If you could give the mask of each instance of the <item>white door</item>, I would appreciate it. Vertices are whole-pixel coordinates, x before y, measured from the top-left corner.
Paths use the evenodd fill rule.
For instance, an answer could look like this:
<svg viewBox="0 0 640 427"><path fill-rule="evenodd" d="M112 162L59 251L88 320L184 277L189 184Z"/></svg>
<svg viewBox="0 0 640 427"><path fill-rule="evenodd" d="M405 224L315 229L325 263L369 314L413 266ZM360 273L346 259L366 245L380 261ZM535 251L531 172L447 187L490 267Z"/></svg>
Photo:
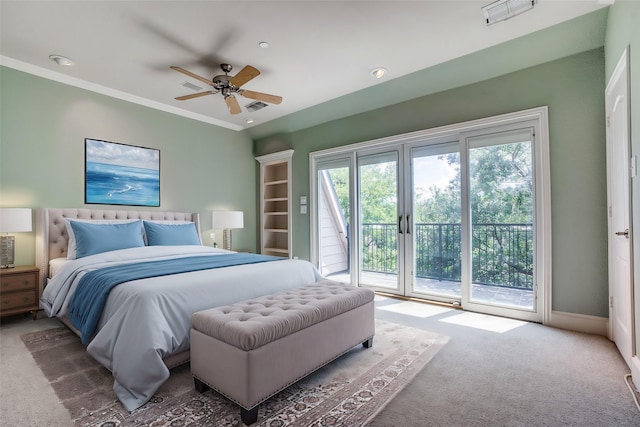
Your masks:
<svg viewBox="0 0 640 427"><path fill-rule="evenodd" d="M409 233L407 226L408 220L401 209L402 203L401 177L402 173L402 147L392 150L372 150L357 156L357 181L358 243L358 284L380 291L396 294L404 295L404 269L400 268L403 264L405 236Z"/></svg>
<svg viewBox="0 0 640 427"><path fill-rule="evenodd" d="M631 270L630 189L629 124L628 51L625 50L605 90L607 133L608 196L609 208L609 241L610 319L610 333L623 357L630 367L633 354L633 326Z"/></svg>
<svg viewBox="0 0 640 427"><path fill-rule="evenodd" d="M407 223L409 235L405 240L405 262L406 276L410 282L406 284L407 295L418 298L452 303L461 301L461 203L459 142L450 138L443 138L427 145L422 142L415 144L404 152L409 158L404 161L409 167L409 177L405 176L407 193L404 200L408 203L404 211L408 214Z"/></svg>
<svg viewBox="0 0 640 427"><path fill-rule="evenodd" d="M541 203L536 182L540 175L536 170L536 123L530 122L509 126L498 126L468 135L464 139L462 162L465 167L463 177L463 224L462 246L464 251L462 269L463 284L462 307L469 310L532 321L542 321L542 315L538 294L538 270L536 266L539 256L537 248L541 243L537 236L539 229L539 218L535 213Z"/></svg>

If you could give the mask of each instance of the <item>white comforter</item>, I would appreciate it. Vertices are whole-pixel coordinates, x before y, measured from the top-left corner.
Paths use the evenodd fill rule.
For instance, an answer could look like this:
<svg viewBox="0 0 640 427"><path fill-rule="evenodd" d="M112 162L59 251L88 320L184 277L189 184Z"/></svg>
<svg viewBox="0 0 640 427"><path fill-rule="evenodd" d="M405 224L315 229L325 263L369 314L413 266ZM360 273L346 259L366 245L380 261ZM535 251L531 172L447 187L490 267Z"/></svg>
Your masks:
<svg viewBox="0 0 640 427"><path fill-rule="evenodd" d="M95 336L86 349L94 358L113 373L115 392L127 410L131 411L146 403L170 375L162 359L166 356L188 350L191 316L194 312L316 282L321 278L314 266L305 260L282 260L270 262L220 268L132 281L115 287L110 293ZM42 302L47 316L67 316L69 303L81 276L88 271L117 264L210 254L214 256L229 251L203 246L152 246L114 251L86 257L67 262L50 281L43 293Z"/></svg>

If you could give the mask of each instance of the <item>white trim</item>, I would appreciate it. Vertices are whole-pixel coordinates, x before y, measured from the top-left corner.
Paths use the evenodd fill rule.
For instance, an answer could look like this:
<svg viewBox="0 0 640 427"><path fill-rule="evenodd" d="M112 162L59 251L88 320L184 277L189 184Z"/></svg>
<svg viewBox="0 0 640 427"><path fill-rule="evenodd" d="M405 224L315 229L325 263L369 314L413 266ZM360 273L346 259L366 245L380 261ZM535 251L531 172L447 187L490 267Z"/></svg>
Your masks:
<svg viewBox="0 0 640 427"><path fill-rule="evenodd" d="M631 370L632 380L637 389L640 387L640 358L636 355L632 357L631 362L631 367L630 365Z"/></svg>
<svg viewBox="0 0 640 427"><path fill-rule="evenodd" d="M321 157L325 155L335 155L341 153L349 153L353 151L384 145L404 144L425 139L431 139L437 137L446 137L450 135L455 135L457 141L457 135L463 133L490 126L506 125L528 120L540 120L540 123L547 123L548 107L544 106L521 111L459 123L423 130L376 139L313 152L310 153L310 157ZM548 139L548 132L544 132Z"/></svg>
<svg viewBox="0 0 640 427"><path fill-rule="evenodd" d="M312 263L321 271L320 261L319 240L319 232L316 228L319 227L318 214L318 208L319 204L317 200L318 194L318 183L317 176L313 175L318 173L317 160L309 154L309 181L310 185L309 194L309 201L310 230L310 262Z"/></svg>
<svg viewBox="0 0 640 427"><path fill-rule="evenodd" d="M0 55L0 65L4 66L61 83L76 87L107 96L162 111L233 130L240 131L245 129L241 126L210 117L137 96L70 76L44 68L23 62L6 56Z"/></svg>
<svg viewBox="0 0 640 427"><path fill-rule="evenodd" d="M285 150L269 154L262 155L255 158L258 162L262 164L267 163L274 161L289 160L292 158L294 151L293 149Z"/></svg>
<svg viewBox="0 0 640 427"><path fill-rule="evenodd" d="M602 317L563 312L552 310L549 314L549 321L545 324L552 327L580 332L598 335L607 337L609 319Z"/></svg>
<svg viewBox="0 0 640 427"><path fill-rule="evenodd" d="M542 282L543 286L538 289L538 296L542 301L542 323L546 325L550 322L553 304L552 299L552 249L553 245L552 232L551 189L550 155L548 113L548 108L544 106L538 117L539 122L537 130L540 134L536 136L536 155L537 169L540 173L536 175L536 197L543 202L536 205L536 222L538 226L537 237L539 242L545 242L536 246L537 254L537 286Z"/></svg>

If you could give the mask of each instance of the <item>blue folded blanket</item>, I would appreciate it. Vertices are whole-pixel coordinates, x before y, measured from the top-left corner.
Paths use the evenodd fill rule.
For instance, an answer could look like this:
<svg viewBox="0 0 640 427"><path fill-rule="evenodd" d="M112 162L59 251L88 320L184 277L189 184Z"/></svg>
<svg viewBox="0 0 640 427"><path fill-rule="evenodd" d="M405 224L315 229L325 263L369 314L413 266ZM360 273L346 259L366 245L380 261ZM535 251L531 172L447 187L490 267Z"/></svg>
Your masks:
<svg viewBox="0 0 640 427"><path fill-rule="evenodd" d="M94 335L102 314L109 293L113 287L126 282L142 279L216 268L273 261L284 259L279 257L254 254L246 254L235 253L210 256L201 256L155 261L150 261L107 267L91 271L82 276L70 303L69 309L71 324L81 332L81 339L83 344L87 345Z"/></svg>

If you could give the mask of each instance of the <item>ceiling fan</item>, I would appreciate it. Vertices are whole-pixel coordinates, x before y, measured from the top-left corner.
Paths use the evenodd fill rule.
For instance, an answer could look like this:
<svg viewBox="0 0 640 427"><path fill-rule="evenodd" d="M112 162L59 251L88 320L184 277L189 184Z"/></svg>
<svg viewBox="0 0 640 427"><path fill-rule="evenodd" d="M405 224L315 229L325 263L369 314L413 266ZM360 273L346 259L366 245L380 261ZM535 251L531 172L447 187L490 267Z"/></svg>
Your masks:
<svg viewBox="0 0 640 427"><path fill-rule="evenodd" d="M181 101L218 93L219 92L223 95L228 108L231 114L239 114L241 110L240 106L234 94L238 94L244 97L274 104L280 104L283 97L242 89L240 87L259 75L260 71L248 64L234 76L227 75L232 69L231 64L221 64L221 69L226 74L216 76L210 80L193 73L180 67L172 66L170 68L198 80L211 86L216 89L177 97L175 99Z"/></svg>

